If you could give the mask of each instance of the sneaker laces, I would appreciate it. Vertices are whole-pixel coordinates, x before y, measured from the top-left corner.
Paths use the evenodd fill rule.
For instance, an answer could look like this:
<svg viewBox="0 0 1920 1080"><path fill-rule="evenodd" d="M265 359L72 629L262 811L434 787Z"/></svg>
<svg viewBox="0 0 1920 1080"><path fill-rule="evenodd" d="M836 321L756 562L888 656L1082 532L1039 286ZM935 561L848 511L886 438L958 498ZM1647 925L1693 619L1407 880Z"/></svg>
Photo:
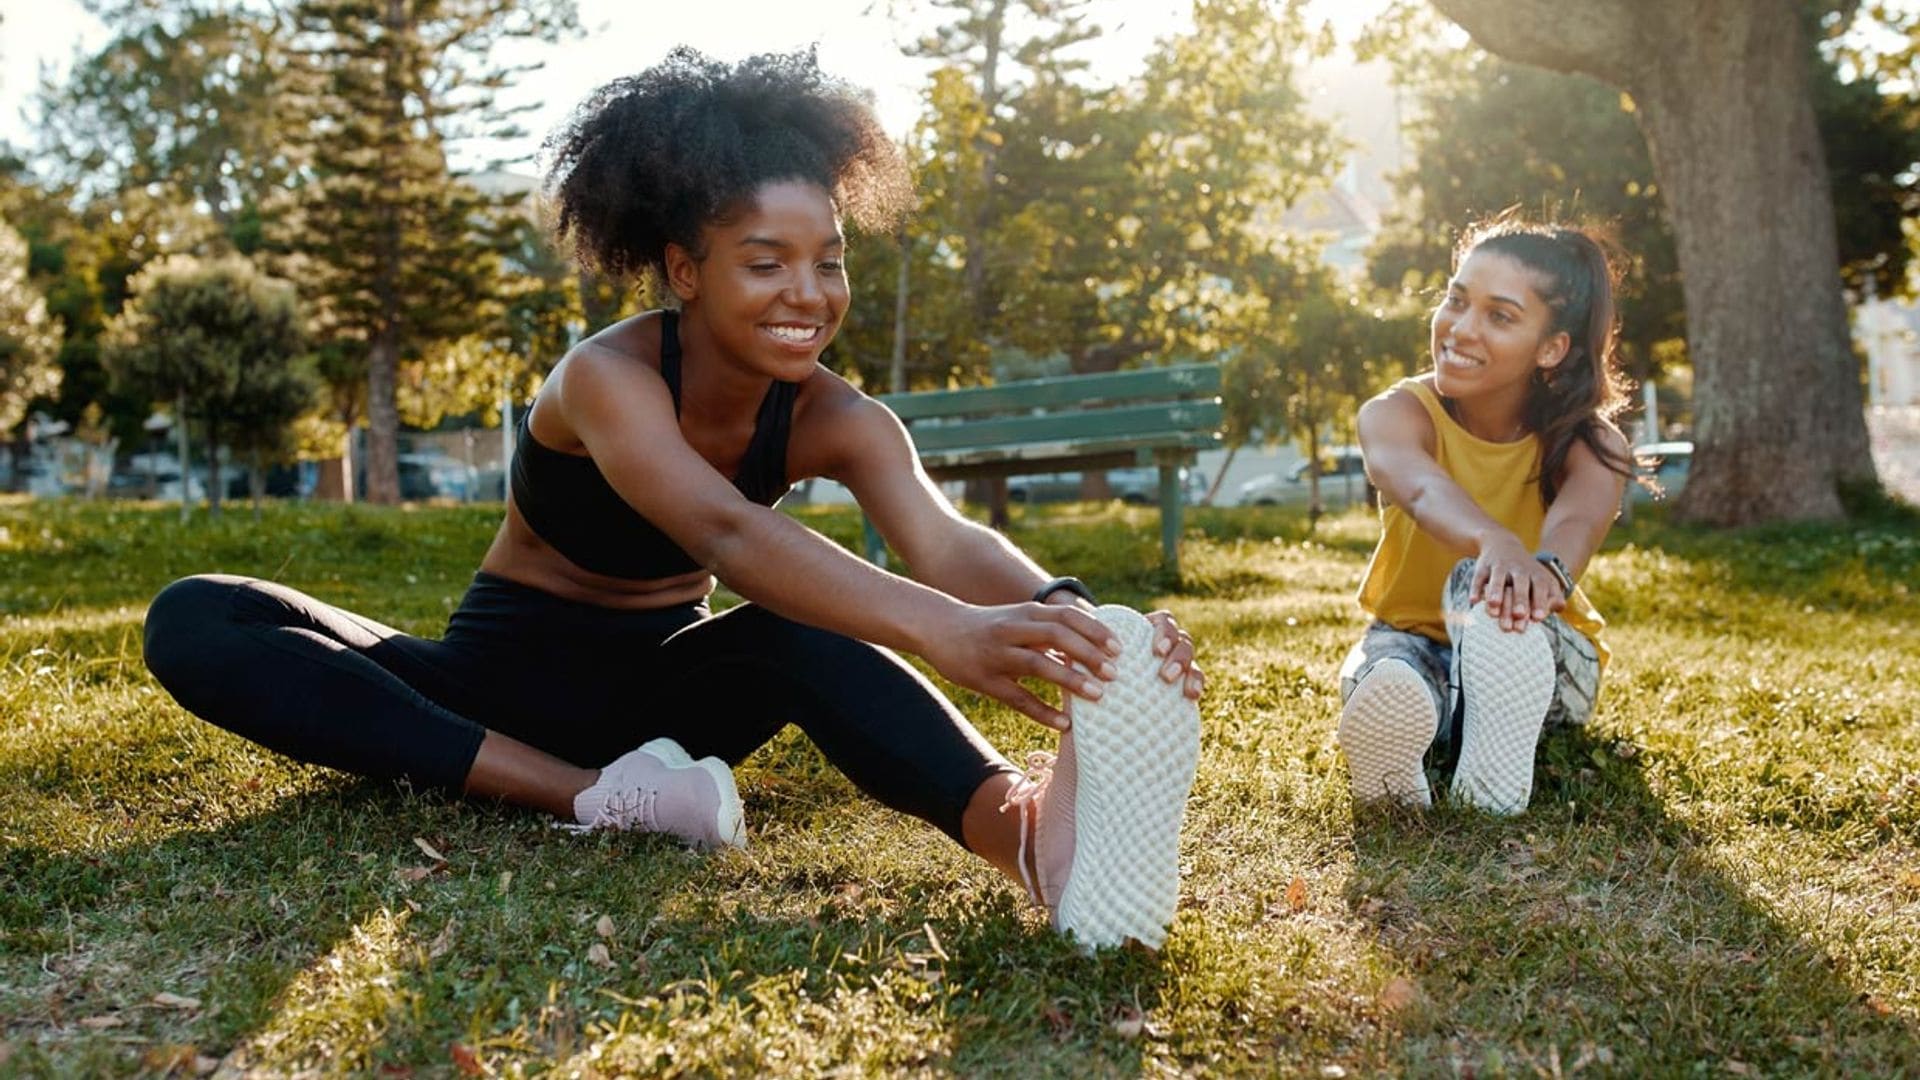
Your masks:
<svg viewBox="0 0 1920 1080"><path fill-rule="evenodd" d="M655 804L658 793L651 788L621 788L609 793L603 805L597 812L589 828L609 828L624 830L637 826L644 831L658 831L659 827L655 816Z"/></svg>
<svg viewBox="0 0 1920 1080"><path fill-rule="evenodd" d="M1011 807L1017 807L1019 812L1019 843L1017 861L1022 883L1035 903L1044 906L1046 902L1040 891L1037 879L1037 868L1031 872L1028 867L1028 838L1032 830L1031 819L1035 807L1051 782L1056 755L1050 752L1037 750L1027 753L1025 774L1008 789L999 810L1002 814Z"/></svg>

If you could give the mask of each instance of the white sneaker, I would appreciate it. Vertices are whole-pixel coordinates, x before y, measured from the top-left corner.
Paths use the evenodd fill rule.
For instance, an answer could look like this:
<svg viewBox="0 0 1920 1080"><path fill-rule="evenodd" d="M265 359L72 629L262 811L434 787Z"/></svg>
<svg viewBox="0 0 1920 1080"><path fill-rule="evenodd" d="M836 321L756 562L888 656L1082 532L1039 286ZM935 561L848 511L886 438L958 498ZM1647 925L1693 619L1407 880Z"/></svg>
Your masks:
<svg viewBox="0 0 1920 1080"><path fill-rule="evenodd" d="M694 761L674 740L660 737L604 766L595 783L574 797L574 811L581 828L633 829L669 833L699 848L746 847L742 807L730 767L715 756Z"/></svg>
<svg viewBox="0 0 1920 1080"><path fill-rule="evenodd" d="M1437 731L1438 716L1429 685L1407 661L1397 659L1382 659L1366 672L1342 708L1337 740L1348 763L1353 801L1359 803L1387 800L1422 807L1431 807L1431 793L1422 760Z"/></svg>
<svg viewBox="0 0 1920 1080"><path fill-rule="evenodd" d="M1094 613L1122 642L1122 654L1112 661L1119 675L1106 684L1100 701L1069 697L1070 730L1062 735L1060 755L1031 754L1028 776L1009 793L1005 806L1019 806L1022 830L1021 871L1032 896L1049 908L1055 928L1072 936L1086 950L1131 939L1156 950L1163 944L1179 898L1178 840L1185 804L1199 760L1199 719L1196 705L1184 696L1182 684L1163 681L1157 673L1165 661L1152 653L1154 630L1145 617L1129 608L1106 604ZM1025 835L1032 815L1035 876L1026 879Z"/></svg>
<svg viewBox="0 0 1920 1080"><path fill-rule="evenodd" d="M1546 629L1537 623L1520 632L1503 631L1482 603L1471 609L1459 623L1459 677L1464 703L1460 753L1451 791L1459 801L1495 814L1512 815L1524 812L1530 798L1534 759L1543 723L1555 692L1556 676L1552 647Z"/></svg>

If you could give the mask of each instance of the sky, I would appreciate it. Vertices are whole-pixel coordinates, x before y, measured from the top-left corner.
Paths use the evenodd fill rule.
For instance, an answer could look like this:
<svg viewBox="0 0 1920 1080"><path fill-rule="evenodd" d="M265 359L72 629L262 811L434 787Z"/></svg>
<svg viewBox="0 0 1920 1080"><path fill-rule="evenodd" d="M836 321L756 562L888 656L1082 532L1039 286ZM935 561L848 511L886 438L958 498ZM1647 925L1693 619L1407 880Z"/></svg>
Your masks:
<svg viewBox="0 0 1920 1080"><path fill-rule="evenodd" d="M543 69L523 77L508 100L536 106L520 120L530 133L520 143L488 156L511 157L534 152L541 138L596 87L659 60L673 45L688 44L723 60L819 44L822 67L874 91L881 119L889 130L904 134L917 115L927 64L902 55L902 46L938 19L910 0L661 0L578 0L585 36L558 46L541 45L526 55L546 62ZM23 108L36 89L43 64L56 74L64 71L77 48L96 48L107 39L107 29L75 0L0 0L0 138L24 148L34 142ZM1136 72L1155 39L1179 30L1186 23L1192 0L1098 0L1089 7L1107 32L1081 49L1093 72L1115 82ZM1328 21L1345 41L1387 4L1385 0L1313 0L1310 7L1314 21ZM902 13L890 19L889 7Z"/></svg>

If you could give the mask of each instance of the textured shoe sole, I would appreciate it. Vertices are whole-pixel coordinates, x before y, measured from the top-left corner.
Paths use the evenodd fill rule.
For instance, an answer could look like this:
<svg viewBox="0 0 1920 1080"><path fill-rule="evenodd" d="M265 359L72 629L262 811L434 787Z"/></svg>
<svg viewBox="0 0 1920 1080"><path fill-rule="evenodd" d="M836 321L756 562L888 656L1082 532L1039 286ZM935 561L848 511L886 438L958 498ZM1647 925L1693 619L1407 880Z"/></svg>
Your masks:
<svg viewBox="0 0 1920 1080"><path fill-rule="evenodd" d="M657 738L638 748L658 758L671 768L699 767L708 773L715 783L719 793L719 804L716 814L716 831L725 847L743 848L747 846L743 807L731 769L717 757L706 757L695 762L675 740L668 738Z"/></svg>
<svg viewBox="0 0 1920 1080"><path fill-rule="evenodd" d="M1395 658L1379 661L1357 685L1342 711L1338 732L1339 744L1348 764L1354 802L1361 803L1385 799L1422 807L1431 806L1431 790L1423 768L1423 757L1436 732L1438 719L1429 686L1409 664Z"/></svg>
<svg viewBox="0 0 1920 1080"><path fill-rule="evenodd" d="M1164 661L1152 653L1153 626L1131 608L1107 604L1094 614L1122 640L1123 653L1113 661L1119 676L1107 684L1101 701L1070 700L1076 769L1073 861L1055 912L1055 926L1089 949L1132 939L1155 949L1163 943L1179 897L1179 830L1199 756L1199 720L1196 705L1184 697L1181 684L1164 682L1157 673Z"/></svg>
<svg viewBox="0 0 1920 1080"><path fill-rule="evenodd" d="M1460 755L1450 793L1460 802L1495 814L1514 815L1524 811L1530 798L1535 754L1545 716L1553 698L1556 677L1552 649L1546 630L1537 625L1517 634L1503 631L1481 605L1467 613L1460 639L1460 676L1464 705Z"/></svg>

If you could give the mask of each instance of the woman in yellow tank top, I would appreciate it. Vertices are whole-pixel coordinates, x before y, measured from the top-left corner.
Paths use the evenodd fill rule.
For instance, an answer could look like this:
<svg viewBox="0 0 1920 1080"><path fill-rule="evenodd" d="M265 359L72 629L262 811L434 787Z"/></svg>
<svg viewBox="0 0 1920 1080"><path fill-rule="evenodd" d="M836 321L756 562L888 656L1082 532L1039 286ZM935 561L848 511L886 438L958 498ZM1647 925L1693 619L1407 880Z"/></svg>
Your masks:
<svg viewBox="0 0 1920 1080"><path fill-rule="evenodd" d="M1360 587L1359 602L1375 620L1342 666L1340 739L1357 802L1388 799L1428 806L1427 752L1437 744L1458 752L1451 790L1458 800L1496 813L1519 813L1530 798L1536 744L1545 725L1586 721L1608 656L1603 621L1576 583L1615 517L1632 464L1626 441L1610 420L1627 399L1613 356L1612 271L1603 248L1584 231L1503 219L1469 233L1456 250L1456 270L1431 320L1432 370L1370 399L1359 412L1359 436L1369 476L1381 493L1383 534Z"/></svg>

